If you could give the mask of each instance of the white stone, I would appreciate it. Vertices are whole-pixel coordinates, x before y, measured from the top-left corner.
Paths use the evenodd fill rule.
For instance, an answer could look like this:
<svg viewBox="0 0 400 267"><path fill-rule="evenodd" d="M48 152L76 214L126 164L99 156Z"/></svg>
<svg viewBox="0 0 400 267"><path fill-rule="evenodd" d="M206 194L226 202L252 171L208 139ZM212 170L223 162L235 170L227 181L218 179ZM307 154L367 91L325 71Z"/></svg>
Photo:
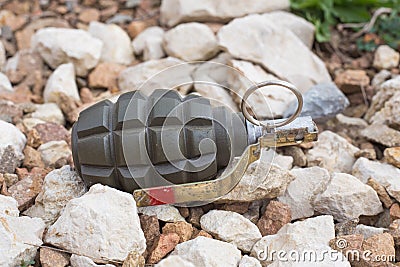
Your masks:
<svg viewBox="0 0 400 267"><path fill-rule="evenodd" d="M196 21L214 21L225 22L236 17L241 17L253 13L263 13L281 9L289 9L290 4L288 0L249 0L244 2L231 0L221 0L217 1L209 0L202 0L201 2L194 0L163 0L160 11L161 13L161 22L169 26L173 26L181 22Z"/></svg>
<svg viewBox="0 0 400 267"><path fill-rule="evenodd" d="M335 237L334 224L332 216L317 216L319 217L310 218L305 220L287 224L280 229L277 234L265 236L258 242L253 247L251 255L252 256L260 260L263 266L325 266L346 266L350 267L350 264L346 260L335 262L329 257L324 257L323 252L328 253L332 251L329 246L329 241ZM302 255L306 251L311 251L317 255L313 257L319 259L319 261L296 262L289 256L293 254L297 255ZM279 261L277 252L282 251L286 252L285 262L279 262ZM271 253L276 250L275 254Z"/></svg>
<svg viewBox="0 0 400 267"><path fill-rule="evenodd" d="M239 267L261 267L261 264L256 258L245 255L244 255L241 260L238 266Z"/></svg>
<svg viewBox="0 0 400 267"><path fill-rule="evenodd" d="M308 150L307 154L308 166L319 166L326 169L330 172L336 172L351 173L352 167L356 159L354 155L359 149L351 144L344 138L330 131L325 131L318 135L318 141L314 145L312 149Z"/></svg>
<svg viewBox="0 0 400 267"><path fill-rule="evenodd" d="M136 204L131 194L119 191L110 187L97 184L92 186L88 192L81 197L70 200L55 223L49 227L48 231L45 237L46 242L58 247L80 254L95 258L105 258L123 261L131 251L141 254L146 250L146 241L140 226L140 221L137 212Z"/></svg>
<svg viewBox="0 0 400 267"><path fill-rule="evenodd" d="M45 226L42 220L38 218L21 217L17 217L4 215L0 215L0 266L9 267L20 266L22 262L28 262L35 259L39 244L42 245L42 236Z"/></svg>
<svg viewBox="0 0 400 267"><path fill-rule="evenodd" d="M19 216L18 203L13 197L8 196L0 195L0 216L5 215L7 215L17 217Z"/></svg>
<svg viewBox="0 0 400 267"><path fill-rule="evenodd" d="M292 101L296 100L296 97L288 90L279 86L269 86L267 87L255 92L248 99L248 104L258 117L259 118L271 118L282 117ZM234 92L233 96L238 104L240 104L241 100L247 89L256 83L268 80L278 80L278 78L266 72L259 66L247 61L237 60L232 60L230 65L238 71L230 71L228 77L229 86Z"/></svg>
<svg viewBox="0 0 400 267"><path fill-rule="evenodd" d="M187 61L206 60L211 58L219 51L217 39L211 29L204 24L192 22L179 25L168 31L164 34L163 43L164 49L169 56L175 57Z"/></svg>
<svg viewBox="0 0 400 267"><path fill-rule="evenodd" d="M177 255L195 264L196 267L236 267L240 261L241 257L241 252L233 245L228 243L213 239L201 236L197 237L197 238L178 244L175 248L171 255Z"/></svg>
<svg viewBox="0 0 400 267"><path fill-rule="evenodd" d="M383 211L382 205L376 192L369 186L364 184L355 177L349 174L341 173L334 173L331 180L326 189L322 194L318 195L314 202L315 210L321 214L328 214L333 215L334 219L340 222L346 221L357 218L361 215L371 216L379 214Z"/></svg>
<svg viewBox="0 0 400 267"><path fill-rule="evenodd" d="M6 63L6 51L2 41L0 41L0 71L3 71L4 67Z"/></svg>
<svg viewBox="0 0 400 267"><path fill-rule="evenodd" d="M38 30L32 38L31 47L38 51L42 58L54 69L61 64L70 62L74 64L75 69L77 76L85 76L88 72L88 71L96 66L100 58L103 44L99 39L92 37L87 31L77 29L56 28L51 27Z"/></svg>
<svg viewBox="0 0 400 267"><path fill-rule="evenodd" d="M171 205L156 205L158 206L154 206L140 207L138 209L138 213L141 213L150 216L155 216L160 220L166 222L170 222L185 221L184 217L182 217L178 209L175 207Z"/></svg>
<svg viewBox="0 0 400 267"><path fill-rule="evenodd" d="M200 220L201 227L202 229L216 237L216 238L234 245L240 249L245 252L249 252L253 246L262 236L257 226L248 219L241 215L235 212L230 211L218 210L212 210L203 215Z"/></svg>
<svg viewBox="0 0 400 267"><path fill-rule="evenodd" d="M277 76L281 79L286 80L292 83L300 89L304 93L314 84L325 82L330 82L331 78L325 66L324 62L313 53L293 32L286 28L275 25L267 18L260 15L251 15L234 20L220 29L218 35L219 43L223 50L227 51L234 57L260 64L266 69Z"/></svg>
<svg viewBox="0 0 400 267"><path fill-rule="evenodd" d="M250 164L245 173L237 185L227 194L218 199L219 202L233 202L231 201L248 202L263 199L271 199L283 195L290 182L296 178L287 170L284 169L273 163L274 161L274 155L266 149L262 149L261 152L260 160L257 161ZM225 172L229 171L232 165L226 168Z"/></svg>
<svg viewBox="0 0 400 267"><path fill-rule="evenodd" d="M372 236L384 233L385 230L388 230L385 228L381 228L369 226L361 224L360 224L356 226L355 234L360 234L364 236L364 239L367 239Z"/></svg>
<svg viewBox="0 0 400 267"><path fill-rule="evenodd" d="M11 83L6 75L0 72L0 93L9 93L14 91L12 86Z"/></svg>
<svg viewBox="0 0 400 267"><path fill-rule="evenodd" d="M47 103L43 104L37 104L36 107L36 111L31 114L31 118L34 118L42 120L46 122L52 122L57 124L64 125L65 121L64 116L60 108L54 103Z"/></svg>
<svg viewBox="0 0 400 267"><path fill-rule="evenodd" d="M385 102L383 108L381 109L377 112L371 117L370 122L373 124L400 125L400 118L398 115L400 112L400 105L398 104L400 100L400 91L397 91ZM379 142L379 139L383 140L387 139L384 137L380 137L378 134L378 138L373 138L378 140ZM392 138L388 140L383 142L387 143L391 143L392 142ZM367 129L367 134L369 134L368 131ZM387 147L387 144L383 144L386 145Z"/></svg>
<svg viewBox="0 0 400 267"><path fill-rule="evenodd" d="M384 82L378 87L378 92L373 96L371 104L367 112L364 117L367 121L371 123L373 122L371 118L375 116L379 116L380 117L381 112L380 112L385 106L386 102L392 98L400 89L400 76L397 76L397 77ZM377 121L375 120L375 122L379 122ZM386 113L385 111L384 114Z"/></svg>
<svg viewBox="0 0 400 267"><path fill-rule="evenodd" d="M96 21L92 21L89 26L88 32L94 37L99 39L103 42L103 46L101 52L101 61L106 62L110 62L127 65L131 63L134 59L133 50L131 46L131 41L128 35L122 28L117 25L113 24L104 24Z"/></svg>
<svg viewBox="0 0 400 267"><path fill-rule="evenodd" d="M314 41L315 27L314 25L303 18L295 15L289 12L281 11L268 12L270 13L263 14L264 17L270 19L272 24L287 28L293 32L309 49L311 49Z"/></svg>
<svg viewBox="0 0 400 267"><path fill-rule="evenodd" d="M40 147L36 150L41 153L41 157L46 167L51 166L55 166L55 163L59 160L65 158L63 159L68 159L72 154L72 153L68 144L63 140L60 141L51 141L43 144L39 146Z"/></svg>
<svg viewBox="0 0 400 267"><path fill-rule="evenodd" d="M58 217L69 200L82 196L87 191L82 180L75 171L71 170L71 166L67 165L59 169L54 170L47 174L43 183L42 190L36 198L35 201L35 205L29 208L24 214L33 217L41 217L47 225L52 224Z"/></svg>
<svg viewBox="0 0 400 267"><path fill-rule="evenodd" d="M278 198L279 201L284 203L290 206L292 216L292 220L310 217L314 215L314 201L317 195L325 191L330 180L331 179L328 170L318 167L312 167L308 168L304 168L294 169L289 172L296 178L289 185L284 195Z"/></svg>
<svg viewBox="0 0 400 267"><path fill-rule="evenodd" d="M13 124L0 120L0 127L1 131L0 138L0 159L5 149L9 146L13 148L16 155L20 160L23 160L24 158L23 150L25 146L26 142L26 138L24 134L16 127Z"/></svg>
<svg viewBox="0 0 400 267"><path fill-rule="evenodd" d="M96 264L93 260L89 258L84 256L81 256L74 254L70 257L70 261L71 267L115 267L114 265L110 264L104 264L106 265L100 264Z"/></svg>
<svg viewBox="0 0 400 267"><path fill-rule="evenodd" d="M380 184L385 187L389 195L396 199L398 201L400 201L400 169L393 166L389 164L369 160L365 158L361 157L354 163L352 174L359 179L364 183L367 183L368 179L371 178L378 182Z"/></svg>
<svg viewBox="0 0 400 267"><path fill-rule="evenodd" d="M277 165L278 166L283 169L287 170L291 170L292 169L294 160L292 156L287 156L279 154L275 152L272 152L274 150L270 149L271 152L270 153L275 153L274 159L273 160L273 164Z"/></svg>
<svg viewBox="0 0 400 267"><path fill-rule="evenodd" d="M60 103L60 93L64 94L70 97L75 100L79 101L80 99L78 88L75 81L75 75L74 66L71 62L66 64L63 64L57 67L57 68L51 75L47 81L43 94L44 102L51 102Z"/></svg>
<svg viewBox="0 0 400 267"><path fill-rule="evenodd" d="M400 54L389 46L387 45L380 45L376 50L374 56L373 66L376 68L381 69L388 69L395 68L399 66Z"/></svg>
<svg viewBox="0 0 400 267"><path fill-rule="evenodd" d="M162 42L164 34L164 30L161 27L155 26L146 29L138 35L135 38L132 42L132 46L133 50L136 55L143 55L143 60L146 61L150 60L163 58L165 55L165 53L162 46Z"/></svg>
<svg viewBox="0 0 400 267"><path fill-rule="evenodd" d="M171 255L166 258L162 260L153 267L178 267L176 266L183 267L195 267L195 265L189 261L182 258L182 257L175 255Z"/></svg>
<svg viewBox="0 0 400 267"><path fill-rule="evenodd" d="M174 88L183 93L184 94L188 92L192 84L191 74L196 65L186 63L176 58L169 57L158 60L152 60L144 62L128 68L121 72L118 81L120 90L125 91L140 90L146 94L150 94L156 89L170 89Z"/></svg>
<svg viewBox="0 0 400 267"><path fill-rule="evenodd" d="M230 92L230 88L227 81L228 73L234 70L227 65L231 57L228 53L221 53L216 57L209 61L205 62L197 67L193 72L194 88L200 95L209 99L212 106L224 106L229 108L234 112L238 112L239 110L237 105L232 98Z"/></svg>

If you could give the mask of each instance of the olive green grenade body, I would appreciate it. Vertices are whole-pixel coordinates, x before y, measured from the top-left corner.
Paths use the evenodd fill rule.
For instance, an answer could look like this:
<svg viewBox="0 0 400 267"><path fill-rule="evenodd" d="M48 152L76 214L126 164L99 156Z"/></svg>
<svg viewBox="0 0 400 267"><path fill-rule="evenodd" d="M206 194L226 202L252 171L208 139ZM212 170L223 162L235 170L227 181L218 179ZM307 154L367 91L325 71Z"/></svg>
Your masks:
<svg viewBox="0 0 400 267"><path fill-rule="evenodd" d="M104 100L82 111L72 130L72 148L75 167L80 175L88 186L97 183L108 185L129 192L142 188L149 188L171 184L180 184L210 180L216 178L218 171L226 167L234 156L240 156L249 143L254 143L257 137L261 135L260 130L246 122L242 116L231 111L224 107L212 107L208 99L192 94L182 98L176 91L159 89L154 91L150 96L145 96L139 91L133 91L121 95L115 103L108 100Z"/></svg>

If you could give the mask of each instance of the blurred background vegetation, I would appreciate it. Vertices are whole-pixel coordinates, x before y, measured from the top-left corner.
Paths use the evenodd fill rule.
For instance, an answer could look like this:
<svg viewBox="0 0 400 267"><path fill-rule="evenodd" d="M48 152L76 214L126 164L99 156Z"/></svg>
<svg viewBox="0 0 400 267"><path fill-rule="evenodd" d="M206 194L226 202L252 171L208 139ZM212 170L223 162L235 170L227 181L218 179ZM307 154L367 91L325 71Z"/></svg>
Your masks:
<svg viewBox="0 0 400 267"><path fill-rule="evenodd" d="M357 44L357 48L361 51L373 51L379 44L386 44L395 49L400 49L400 0L291 0L291 8L293 12L303 17L315 25L316 29L315 37L318 42L322 43L331 41L332 30L336 30L340 31L345 29L355 31L350 37Z"/></svg>

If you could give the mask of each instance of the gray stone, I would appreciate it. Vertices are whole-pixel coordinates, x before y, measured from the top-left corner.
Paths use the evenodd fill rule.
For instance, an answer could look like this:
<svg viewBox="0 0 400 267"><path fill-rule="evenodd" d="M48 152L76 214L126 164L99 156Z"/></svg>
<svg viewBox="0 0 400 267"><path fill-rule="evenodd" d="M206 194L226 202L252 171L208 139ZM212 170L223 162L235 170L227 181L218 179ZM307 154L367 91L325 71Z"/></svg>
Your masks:
<svg viewBox="0 0 400 267"><path fill-rule="evenodd" d="M347 97L337 87L334 83L323 83L312 86L310 90L303 94L304 103L302 112L300 116L310 116L316 120L325 120L333 117L337 114L342 112L349 104ZM297 102L295 101L290 104L289 108L288 108L283 116L288 117L294 113L297 107Z"/></svg>
<svg viewBox="0 0 400 267"><path fill-rule="evenodd" d="M113 24L104 24L96 21L92 21L89 26L88 31L92 36L101 40L103 44L101 51L101 55L100 60L104 62L110 62L127 65L131 63L134 59L133 50L131 46L131 41L128 35L122 28L117 25Z"/></svg>
<svg viewBox="0 0 400 267"><path fill-rule="evenodd" d="M219 43L223 50L227 51L233 56L237 58L254 62L261 65L266 69L277 76L281 79L289 81L299 88L302 92L306 92L311 86L317 83L330 82L331 78L322 60L312 53L308 48L293 32L286 28L273 25L269 19L259 15L250 15L245 17L236 19L221 28L218 33Z"/></svg>
<svg viewBox="0 0 400 267"><path fill-rule="evenodd" d="M387 126L388 125L383 125L375 123L367 127L363 130L360 132L362 136L370 140L388 147L395 147L400 146L400 131L398 131Z"/></svg>
<svg viewBox="0 0 400 267"><path fill-rule="evenodd" d="M383 211L382 205L376 192L369 186L364 184L358 179L350 174L340 173L334 173L325 191L321 194L317 196L314 202L314 209L319 213L333 215L334 219L340 222L343 222L352 219L357 218L361 215L371 216L379 214Z"/></svg>
<svg viewBox="0 0 400 267"><path fill-rule="evenodd" d="M218 2L211 0L204 0L200 2L193 0L163 0L160 11L161 13L161 22L169 26L173 26L181 22L198 21L204 21L202 22L210 21L225 22L236 17L241 17L253 13L263 13L283 9L289 9L290 4L288 0L249 0L245 2L228 0L219 0Z"/></svg>
<svg viewBox="0 0 400 267"><path fill-rule="evenodd" d="M357 225L355 230L355 234L359 234L363 235L365 239L368 239L370 237L375 235L382 234L388 229L384 228L381 228L369 226L361 224Z"/></svg>
<svg viewBox="0 0 400 267"><path fill-rule="evenodd" d="M216 238L234 245L240 249L245 252L249 252L253 246L262 236L257 226L249 220L242 215L235 212L230 211L218 210L212 210L202 216L200 220L201 225L202 229L211 234L215 236Z"/></svg>
<svg viewBox="0 0 400 267"><path fill-rule="evenodd" d="M373 179L380 184L387 190L388 194L394 198L398 201L400 201L400 169L393 166L389 164L369 160L365 158L359 158L355 163L353 167L352 174L366 184L369 178Z"/></svg>
<svg viewBox="0 0 400 267"><path fill-rule="evenodd" d="M187 61L205 60L209 59L218 53L219 49L217 40L214 34L210 28L204 24L192 22L179 25L166 32L163 38L163 45L164 49L169 56L178 58Z"/></svg>
<svg viewBox="0 0 400 267"><path fill-rule="evenodd" d="M289 173L295 177L295 178L289 185L283 196L278 197L279 201L286 204L290 206L292 216L292 220L310 217L314 215L314 202L316 197L320 194L325 191L331 178L329 172L325 169L318 167L311 167L309 168L304 168L294 169Z"/></svg>
<svg viewBox="0 0 400 267"><path fill-rule="evenodd" d="M142 230L140 226L140 221L137 212L136 204L131 194L119 191L109 187L98 184L92 186L88 192L81 197L73 199L69 201L56 222L49 228L45 238L45 242L70 251L73 253L81 254L98 259L103 258L124 261L128 254L133 251L142 254L146 248L146 241Z"/></svg>
<svg viewBox="0 0 400 267"><path fill-rule="evenodd" d="M233 245L228 243L213 239L201 236L197 237L197 238L178 244L175 248L171 255L177 255L184 259L194 263L196 267L236 267L241 259L241 252Z"/></svg>

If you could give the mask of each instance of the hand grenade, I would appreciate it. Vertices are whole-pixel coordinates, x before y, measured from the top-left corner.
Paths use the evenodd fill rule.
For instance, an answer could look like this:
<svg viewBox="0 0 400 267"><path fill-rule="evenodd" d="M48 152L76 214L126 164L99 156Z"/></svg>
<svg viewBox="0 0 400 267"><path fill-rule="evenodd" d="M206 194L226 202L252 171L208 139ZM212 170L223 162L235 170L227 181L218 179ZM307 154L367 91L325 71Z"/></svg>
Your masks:
<svg viewBox="0 0 400 267"><path fill-rule="evenodd" d="M176 90L158 89L148 96L138 91L127 92L119 96L118 100L114 103L109 100L104 100L82 111L72 129L72 142L73 158L76 170L88 186L99 183L128 192L134 192L134 196L139 206L169 203L182 203L214 199L227 193L237 184L248 165L259 157L259 148L297 144L303 142L313 141L317 139L317 128L309 117L296 118L302 109L302 96L291 84L281 81L271 81L258 84L249 89L243 97L241 106L243 114L232 112L225 107L211 107L210 100L192 93L182 98ZM251 116L246 107L246 100L252 92L266 85L280 85L289 89L297 96L299 103L297 112L286 120L260 122ZM227 166L232 158L242 156L232 172L216 179L220 171Z"/></svg>

